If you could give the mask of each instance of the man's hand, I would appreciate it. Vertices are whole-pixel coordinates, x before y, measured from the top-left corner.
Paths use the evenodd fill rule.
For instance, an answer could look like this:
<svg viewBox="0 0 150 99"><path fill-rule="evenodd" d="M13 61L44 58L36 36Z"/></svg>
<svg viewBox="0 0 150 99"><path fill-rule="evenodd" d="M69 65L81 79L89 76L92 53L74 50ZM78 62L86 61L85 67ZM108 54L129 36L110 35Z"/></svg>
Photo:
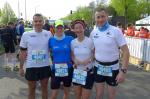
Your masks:
<svg viewBox="0 0 150 99"><path fill-rule="evenodd" d="M124 73L120 71L116 78L117 83L123 83L125 80L125 74Z"/></svg>
<svg viewBox="0 0 150 99"><path fill-rule="evenodd" d="M24 77L25 73L24 74L24 69L20 68L19 71L19 75L23 77Z"/></svg>

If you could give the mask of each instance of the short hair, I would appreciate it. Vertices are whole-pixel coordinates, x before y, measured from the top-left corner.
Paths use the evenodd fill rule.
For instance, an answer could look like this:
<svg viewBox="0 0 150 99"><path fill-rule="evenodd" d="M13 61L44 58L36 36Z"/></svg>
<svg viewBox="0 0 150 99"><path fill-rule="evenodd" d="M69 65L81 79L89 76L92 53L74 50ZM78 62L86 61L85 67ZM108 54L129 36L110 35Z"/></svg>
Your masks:
<svg viewBox="0 0 150 99"><path fill-rule="evenodd" d="M23 22L24 21L19 21L19 24L22 24Z"/></svg>
<svg viewBox="0 0 150 99"><path fill-rule="evenodd" d="M36 13L35 15L34 13L33 20L34 18L35 17L42 17L43 20L43 18L42 14Z"/></svg>
<svg viewBox="0 0 150 99"><path fill-rule="evenodd" d="M96 8L95 12L102 12L103 11L107 14L109 14L108 10L106 8L102 7L101 8L99 7L97 8Z"/></svg>
<svg viewBox="0 0 150 99"><path fill-rule="evenodd" d="M13 22L9 22L8 25L13 25L14 23Z"/></svg>
<svg viewBox="0 0 150 99"><path fill-rule="evenodd" d="M118 21L117 26L122 26L122 24L123 23L119 22Z"/></svg>
<svg viewBox="0 0 150 99"><path fill-rule="evenodd" d="M133 26L133 25L134 24L130 23L126 26L128 27Z"/></svg>
<svg viewBox="0 0 150 99"><path fill-rule="evenodd" d="M146 28L143 29L147 32L148 32L150 31Z"/></svg>

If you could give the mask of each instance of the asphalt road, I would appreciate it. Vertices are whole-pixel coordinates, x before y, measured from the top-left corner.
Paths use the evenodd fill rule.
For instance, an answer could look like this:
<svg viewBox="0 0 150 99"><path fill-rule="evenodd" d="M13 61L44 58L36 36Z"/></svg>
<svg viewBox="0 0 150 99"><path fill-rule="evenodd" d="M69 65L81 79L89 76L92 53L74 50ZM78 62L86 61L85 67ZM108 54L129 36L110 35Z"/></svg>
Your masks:
<svg viewBox="0 0 150 99"><path fill-rule="evenodd" d="M118 86L118 91L117 98L115 99L150 99L150 72L147 72L139 69L135 66L131 65L130 64L128 73L126 76L127 79L126 79L125 83L122 84ZM27 84L26 80L22 77L19 76L17 72L7 72L2 68L3 62L3 55L1 55L0 58L0 99L27 99ZM41 99L40 86L38 86L36 92L36 99ZM70 99L75 99L74 97L74 93L73 88L71 88L70 93ZM95 89L93 86L92 95L91 99L94 99L95 95ZM58 99L62 99L63 92L61 89L58 98ZM105 93L104 99L108 99L107 96L108 98L107 90ZM49 97L50 95L50 86L49 88Z"/></svg>

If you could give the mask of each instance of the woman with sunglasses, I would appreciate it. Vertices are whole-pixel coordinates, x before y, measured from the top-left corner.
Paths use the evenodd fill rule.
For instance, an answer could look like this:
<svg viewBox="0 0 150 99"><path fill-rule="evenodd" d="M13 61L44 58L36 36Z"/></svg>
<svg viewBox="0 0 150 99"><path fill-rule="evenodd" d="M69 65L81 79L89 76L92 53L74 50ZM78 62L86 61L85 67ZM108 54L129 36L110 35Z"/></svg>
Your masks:
<svg viewBox="0 0 150 99"><path fill-rule="evenodd" d="M76 97L76 99L90 99L91 91L91 90L93 86L94 80L93 63L93 53L94 47L91 39L85 36L84 33L86 26L85 22L82 20L76 20L72 22L72 26L77 36L77 38L72 41L71 44L72 52L72 56L75 66L74 65L73 81Z"/></svg>

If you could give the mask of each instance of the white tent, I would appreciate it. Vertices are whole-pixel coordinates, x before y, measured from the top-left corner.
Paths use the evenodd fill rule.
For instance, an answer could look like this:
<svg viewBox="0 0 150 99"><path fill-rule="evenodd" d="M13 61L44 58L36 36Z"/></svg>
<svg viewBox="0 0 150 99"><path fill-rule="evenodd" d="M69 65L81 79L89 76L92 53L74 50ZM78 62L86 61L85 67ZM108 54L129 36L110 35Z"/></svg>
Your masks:
<svg viewBox="0 0 150 99"><path fill-rule="evenodd" d="M134 28L138 29L142 26L150 30L150 16L147 17L142 19L141 19L137 21L136 22L136 27Z"/></svg>

